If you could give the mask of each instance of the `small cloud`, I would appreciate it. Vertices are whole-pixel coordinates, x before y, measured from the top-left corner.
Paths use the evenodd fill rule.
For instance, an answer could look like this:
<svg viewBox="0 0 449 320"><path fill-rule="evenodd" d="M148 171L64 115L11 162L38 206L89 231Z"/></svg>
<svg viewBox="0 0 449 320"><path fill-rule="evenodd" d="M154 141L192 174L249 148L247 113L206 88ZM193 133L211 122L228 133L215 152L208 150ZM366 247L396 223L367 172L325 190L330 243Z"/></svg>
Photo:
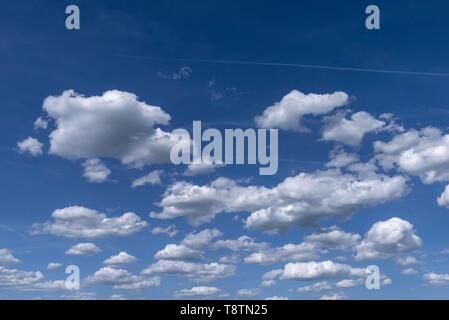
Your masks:
<svg viewBox="0 0 449 320"><path fill-rule="evenodd" d="M31 137L29 137L24 140L17 143L17 145L20 154L28 152L29 153L33 156L38 157L36 156L41 156L43 153L43 144L36 139Z"/></svg>

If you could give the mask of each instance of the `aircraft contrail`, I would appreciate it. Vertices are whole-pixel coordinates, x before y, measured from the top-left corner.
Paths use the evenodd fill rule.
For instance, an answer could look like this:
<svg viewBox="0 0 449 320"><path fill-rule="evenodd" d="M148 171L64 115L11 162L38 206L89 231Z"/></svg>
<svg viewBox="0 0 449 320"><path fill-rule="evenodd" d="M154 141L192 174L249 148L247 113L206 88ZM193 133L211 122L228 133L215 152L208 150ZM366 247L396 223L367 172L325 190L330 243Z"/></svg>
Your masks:
<svg viewBox="0 0 449 320"><path fill-rule="evenodd" d="M397 70L364 68L352 67L342 67L322 65L297 64L293 63L264 62L250 61L226 60L201 59L187 58L169 58L153 56L143 56L123 55L119 55L119 57L126 58L130 58L146 60L165 61L177 61L184 62L205 63L224 64L247 65L263 66L286 67L299 68L320 69L324 70L347 71L377 73L389 74L410 75L432 76L449 77L449 73L426 72L416 71Z"/></svg>

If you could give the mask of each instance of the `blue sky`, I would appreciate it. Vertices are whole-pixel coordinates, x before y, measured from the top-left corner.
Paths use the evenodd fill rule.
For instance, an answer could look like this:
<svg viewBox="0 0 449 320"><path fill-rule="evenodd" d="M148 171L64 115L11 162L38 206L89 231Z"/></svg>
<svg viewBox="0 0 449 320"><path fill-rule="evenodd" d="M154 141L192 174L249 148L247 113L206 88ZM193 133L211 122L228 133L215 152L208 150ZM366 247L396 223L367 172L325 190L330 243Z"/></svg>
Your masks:
<svg viewBox="0 0 449 320"><path fill-rule="evenodd" d="M282 297L293 299L343 298L356 299L447 298L449 281L448 260L449 193L443 193L449 180L448 98L446 94L449 77L446 19L449 8L447 2L376 1L381 10L381 30L369 31L364 26L366 3L362 1L266 2L259 4L230 1L161 2L160 1L77 1L81 11L81 30L65 30L67 1L4 2L0 11L0 72L2 107L0 146L1 197L0 213L0 298L129 298L142 299L203 298L255 298ZM156 162L166 148L151 150L140 169L126 161L132 152L147 152L129 144L128 132L152 134L154 127L168 133L177 128L190 129L193 120L201 120L207 128L279 128L279 171L273 176L258 176L258 167L227 165L199 175L186 175L186 167ZM363 72L254 64L220 63L224 61L264 62L436 73L440 75ZM271 106L308 128L308 132L288 129L282 121L254 121ZM379 266L382 276L381 290L366 290L361 270L371 264ZM82 288L77 292L65 290L61 285L68 264L80 267ZM139 121L129 115L151 106L162 107L158 114L170 115L170 122L150 124L154 118ZM312 96L333 107L322 113L305 112ZM96 113L106 99L117 99L117 112ZM107 258L126 251L128 263L103 263ZM132 188L133 181L152 172L153 181L143 186ZM273 233L278 217L288 218L280 233ZM208 222L191 225L189 218L196 215L205 216ZM66 251L81 243L95 244L82 247L75 256ZM169 228L178 232L154 234L154 228ZM345 93L344 103L335 102L334 92ZM353 159L332 167L330 159ZM85 174L90 164L99 176ZM47 270L50 262L61 264L57 269ZM304 216L312 216L313 223L302 223ZM89 102L92 107L70 111ZM33 124L39 116L43 120L37 129ZM127 212L133 213L130 222L122 217ZM57 130L60 140L50 135ZM111 97L103 93L116 89ZM172 270L177 266L189 273ZM62 94L69 89L78 94Z"/></svg>

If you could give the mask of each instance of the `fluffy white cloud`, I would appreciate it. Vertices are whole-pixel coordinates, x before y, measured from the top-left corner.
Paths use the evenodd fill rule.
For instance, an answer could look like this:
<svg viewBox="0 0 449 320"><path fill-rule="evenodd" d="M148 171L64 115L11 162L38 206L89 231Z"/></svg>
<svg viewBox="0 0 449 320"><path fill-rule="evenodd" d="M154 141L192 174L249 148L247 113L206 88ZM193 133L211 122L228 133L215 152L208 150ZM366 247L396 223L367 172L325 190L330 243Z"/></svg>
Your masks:
<svg viewBox="0 0 449 320"><path fill-rule="evenodd" d="M167 244L164 249L160 250L155 254L155 258L161 260L199 260L203 258L203 250L206 248L212 247L212 241L223 234L217 229L205 229L200 232L196 233L191 233L186 236L179 245L177 244Z"/></svg>
<svg viewBox="0 0 449 320"><path fill-rule="evenodd" d="M407 131L394 136L392 140L388 142L376 141L374 144L374 148L377 153L375 157L385 169L389 169L396 168L408 174L418 176L425 183L432 183L436 182L449 181L449 135L444 133L439 129L432 127L427 127L420 130L411 129Z"/></svg>
<svg viewBox="0 0 449 320"><path fill-rule="evenodd" d="M49 96L44 100L43 108L47 113L49 118L55 121L56 127L50 134L50 153L69 159L111 158L116 159L127 165L141 167L148 164L165 162L169 160L170 135L159 128L154 127L158 125L168 125L170 116L159 107L149 105L138 100L137 96L131 93L115 90L107 91L100 96L86 97L68 89L59 96Z"/></svg>
<svg viewBox="0 0 449 320"><path fill-rule="evenodd" d="M57 291L66 289L65 285L65 281L61 280L53 281L46 281L42 273L38 271L26 271L15 269L9 269L0 266L0 288L5 288L12 289L20 291Z"/></svg>
<svg viewBox="0 0 449 320"><path fill-rule="evenodd" d="M449 185L447 185L444 190L444 191L437 199L437 201L438 205L442 206L447 207L449 208Z"/></svg>
<svg viewBox="0 0 449 320"><path fill-rule="evenodd" d="M318 293L322 291L330 290L333 288L331 284L327 281L322 281L313 284L298 288L293 291L304 293L302 292L307 292Z"/></svg>
<svg viewBox="0 0 449 320"><path fill-rule="evenodd" d="M106 265L118 265L129 264L133 263L137 261L137 258L131 255L130 255L126 252L123 251L118 254L110 257L103 262Z"/></svg>
<svg viewBox="0 0 449 320"><path fill-rule="evenodd" d="M135 233L147 226L147 222L142 220L139 216L131 212L124 213L123 215L116 217L109 217L105 214L99 212L88 208L77 206L73 206L55 210L52 214L53 221L48 221L44 223L39 223L33 224L30 232L32 235L47 234L71 238L95 238L107 236L127 236Z"/></svg>
<svg viewBox="0 0 449 320"><path fill-rule="evenodd" d="M252 289L240 289L237 291L237 295L241 297L253 297L258 295L262 291L258 288L254 288Z"/></svg>
<svg viewBox="0 0 449 320"><path fill-rule="evenodd" d="M161 183L161 178L160 180L161 175L165 172L162 170L155 170L150 172L146 175L137 179L132 182L132 188L140 187L144 186L148 184L153 185L160 185Z"/></svg>
<svg viewBox="0 0 449 320"><path fill-rule="evenodd" d="M17 143L17 146L20 153L24 153L27 152L31 154L33 156L39 156L43 154L43 144L36 139L31 137L29 137L24 140Z"/></svg>
<svg viewBox="0 0 449 320"><path fill-rule="evenodd" d="M82 165L84 171L83 175L89 182L94 183L101 183L107 181L109 176L111 173L110 169L99 159L97 158L93 158L95 159L89 159L85 161Z"/></svg>
<svg viewBox="0 0 449 320"><path fill-rule="evenodd" d="M164 249L157 252L154 257L159 260L199 260L203 258L202 251L190 248L184 245L171 244L167 244Z"/></svg>
<svg viewBox="0 0 449 320"><path fill-rule="evenodd" d="M174 224L169 226L164 228L162 227L156 227L152 229L151 233L155 235L164 234L169 235L167 236L171 237L175 236L179 232Z"/></svg>
<svg viewBox="0 0 449 320"><path fill-rule="evenodd" d="M15 257L14 256L11 250L4 248L2 249L0 249L0 265L4 265L15 264L20 263L20 260Z"/></svg>
<svg viewBox="0 0 449 320"><path fill-rule="evenodd" d="M50 262L47 266L47 270L55 270L60 268L64 266L60 263L58 263Z"/></svg>
<svg viewBox="0 0 449 320"><path fill-rule="evenodd" d="M363 240L355 247L356 253L355 257L357 260L370 259L385 259L402 255L412 252L420 248L422 244L421 239L415 234L412 223L399 218L395 217L388 220L376 222L367 233Z"/></svg>
<svg viewBox="0 0 449 320"><path fill-rule="evenodd" d="M289 300L288 297L282 296L272 296L265 298L265 300Z"/></svg>
<svg viewBox="0 0 449 320"><path fill-rule="evenodd" d="M397 263L402 266L406 266L416 264L418 263L418 261L415 257L411 256L401 256L403 257L398 257L396 260Z"/></svg>
<svg viewBox="0 0 449 320"><path fill-rule="evenodd" d="M324 295L319 299L321 300L346 300L349 298L343 293L340 292L338 293Z"/></svg>
<svg viewBox="0 0 449 320"><path fill-rule="evenodd" d="M323 132L323 140L330 140L353 146L358 146L361 142L366 133L378 131L387 123L376 119L367 112L361 111L351 115L350 119L346 118L344 113L339 113L335 115L324 118L326 123Z"/></svg>
<svg viewBox="0 0 449 320"><path fill-rule="evenodd" d="M93 243L80 243L73 246L65 252L65 254L70 255L79 255L90 256L95 255L101 252L101 249L98 247Z"/></svg>
<svg viewBox="0 0 449 320"><path fill-rule="evenodd" d="M294 280L314 280L339 277L348 275L352 272L352 267L348 265L332 262L334 261L326 260L328 261L317 262L313 261L307 262L289 263L285 265L282 273L280 277L281 279Z"/></svg>
<svg viewBox="0 0 449 320"><path fill-rule="evenodd" d="M265 109L262 115L256 117L255 120L256 124L260 127L267 128L277 128L286 130L301 131L307 130L301 123L301 118L306 115L322 115L330 112L336 108L346 105L348 102L348 95L343 92L335 92L331 94L305 94L297 90L293 90L281 99L282 100Z"/></svg>
<svg viewBox="0 0 449 320"><path fill-rule="evenodd" d="M330 160L327 164L326 162L326 167L333 168L331 167L338 168L342 168L359 161L359 156L353 153L348 153L341 149L334 149L331 153Z"/></svg>
<svg viewBox="0 0 449 320"><path fill-rule="evenodd" d="M406 275L414 275L418 273L418 271L412 268L407 268L403 270L402 269L401 274Z"/></svg>
<svg viewBox="0 0 449 320"><path fill-rule="evenodd" d="M265 242L257 242L252 238L248 236L243 235L236 239L220 240L216 241L212 246L216 249L227 249L233 251L249 251L260 250L268 248L269 244Z"/></svg>
<svg viewBox="0 0 449 320"><path fill-rule="evenodd" d="M347 217L361 207L380 204L400 197L407 193L407 179L401 176L388 176L374 173L361 175L344 173L337 169L307 173L302 173L288 178L273 188L268 188L261 186L242 186L230 179L220 178L207 185L200 186L185 182L176 182L168 188L159 204L163 209L160 213L152 212L150 217L162 219L171 219L182 216L186 216L191 224L198 224L209 221L217 214L223 212L235 212L248 211L252 213L245 221L246 227L256 229L274 232L282 231L293 225L311 225L323 218Z"/></svg>
<svg viewBox="0 0 449 320"><path fill-rule="evenodd" d="M260 251L251 254L244 259L245 263L249 263L266 264L275 263L288 260L289 261L306 261L314 259L317 257L317 246L310 243L301 243L299 244L287 244L281 247Z"/></svg>
<svg viewBox="0 0 449 320"><path fill-rule="evenodd" d="M354 246L355 246L360 239L360 235L349 233L341 230L336 226L331 227L322 229L315 233L304 238L305 242L313 243L321 247L325 247L334 250L345 250Z"/></svg>
<svg viewBox="0 0 449 320"><path fill-rule="evenodd" d="M41 129L47 129L48 125L48 120L45 119L41 117L40 117L36 119L34 123L34 127L36 130Z"/></svg>
<svg viewBox="0 0 449 320"><path fill-rule="evenodd" d="M146 278L148 277L134 275L127 271L122 269L118 269L111 267L105 267L98 270L92 275L88 276L86 279L86 284L97 284L112 285L114 289L136 290L153 286L160 286L160 278L158 277Z"/></svg>
<svg viewBox="0 0 449 320"><path fill-rule="evenodd" d="M423 278L426 284L440 286L449 284L449 274L439 274L434 272L430 272L425 274L424 274Z"/></svg>
<svg viewBox="0 0 449 320"><path fill-rule="evenodd" d="M219 294L223 294L221 289L217 288L218 287L197 286L190 289L184 289L176 292L175 295L177 297L191 297L189 298L196 297L208 297L213 296Z"/></svg>
<svg viewBox="0 0 449 320"><path fill-rule="evenodd" d="M142 272L144 274L162 274L183 276L198 282L206 282L234 275L236 267L232 265L224 264L214 262L206 264L189 262L172 260L160 260L151 265Z"/></svg>

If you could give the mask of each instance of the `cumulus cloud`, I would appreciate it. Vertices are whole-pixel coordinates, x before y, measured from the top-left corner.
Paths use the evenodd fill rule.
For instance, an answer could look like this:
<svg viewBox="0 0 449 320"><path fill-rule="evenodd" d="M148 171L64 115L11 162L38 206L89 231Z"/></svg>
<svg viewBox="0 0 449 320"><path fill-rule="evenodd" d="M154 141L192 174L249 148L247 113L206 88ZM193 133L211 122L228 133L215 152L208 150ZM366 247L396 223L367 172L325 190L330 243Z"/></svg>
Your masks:
<svg viewBox="0 0 449 320"><path fill-rule="evenodd" d="M444 190L442 194L437 198L437 202L439 206L449 207L449 185L447 185Z"/></svg>
<svg viewBox="0 0 449 320"><path fill-rule="evenodd" d="M164 228L162 227L156 227L152 229L151 233L155 235L164 234L168 235L169 237L173 237L178 234L179 231L177 229L175 225L171 225Z"/></svg>
<svg viewBox="0 0 449 320"><path fill-rule="evenodd" d="M336 226L328 228L324 228L315 233L311 235L306 236L304 239L306 242L313 243L321 247L325 247L334 250L345 250L350 248L356 245L359 240L360 240L361 236L357 234L354 234L343 231Z"/></svg>
<svg viewBox="0 0 449 320"><path fill-rule="evenodd" d="M321 281L316 283L298 288L294 290L294 291L302 293L307 292L318 293L322 291L330 290L333 288L331 284L327 281Z"/></svg>
<svg viewBox="0 0 449 320"><path fill-rule="evenodd" d="M351 164L355 163L359 161L359 156L353 153L348 153L341 149L334 149L331 153L330 162L326 163L326 167L331 168L342 168L346 167Z"/></svg>
<svg viewBox="0 0 449 320"><path fill-rule="evenodd" d="M431 285L440 286L449 284L449 274L439 274L434 272L431 272L424 274L423 278L426 284Z"/></svg>
<svg viewBox="0 0 449 320"><path fill-rule="evenodd" d="M61 280L51 281L45 281L43 274L39 271L26 271L15 269L8 269L4 267L0 266L0 288L5 288L12 289L20 291L53 291L66 290L65 281Z"/></svg>
<svg viewBox="0 0 449 320"><path fill-rule="evenodd" d="M416 235L412 224L409 222L399 218L395 217L388 220L376 222L367 233L363 240L355 248L356 254L354 258L358 260L369 259L385 259L410 253L421 248L422 240Z"/></svg>
<svg viewBox="0 0 449 320"><path fill-rule="evenodd" d="M42 223L34 223L30 231L31 235L48 234L70 238L96 238L108 236L128 236L137 232L147 226L147 222L142 220L139 216L131 212L124 213L123 215L116 217L109 217L105 214L92 209L78 206L73 206L55 210L52 214L53 220Z"/></svg>
<svg viewBox="0 0 449 320"><path fill-rule="evenodd" d="M349 119L346 118L344 113L338 113L335 115L324 118L326 123L323 130L323 139L334 141L352 146L359 146L366 133L377 131L387 124L384 121L378 120L368 113L363 111L352 114Z"/></svg>
<svg viewBox="0 0 449 320"><path fill-rule="evenodd" d="M348 265L344 264L336 263L329 260L318 262L314 261L293 263L289 263L285 265L282 273L280 276L281 279L294 280L314 280L330 278L335 278L348 275L352 272L352 267Z"/></svg>
<svg viewBox="0 0 449 320"><path fill-rule="evenodd" d="M282 296L272 296L265 298L265 300L289 300L288 297Z"/></svg>
<svg viewBox="0 0 449 320"><path fill-rule="evenodd" d="M41 117L39 117L35 120L34 125L34 127L36 130L41 129L47 129L48 125L48 120L45 119Z"/></svg>
<svg viewBox="0 0 449 320"><path fill-rule="evenodd" d="M152 106L138 100L137 96L131 93L117 90L107 91L100 96L86 97L68 89L59 96L49 96L44 100L43 108L47 113L49 118L55 121L56 128L50 134L50 153L69 159L113 158L133 167L141 167L148 164L168 162L169 158L170 142L170 134L156 127L156 125L169 125L170 115L163 111L160 107Z"/></svg>
<svg viewBox="0 0 449 320"><path fill-rule="evenodd" d="M86 279L86 284L96 284L111 285L115 289L135 290L160 285L160 277L155 277L149 278L147 277L134 275L127 271L122 269L117 269L113 267L104 267L98 270L92 275L88 276Z"/></svg>
<svg viewBox="0 0 449 320"><path fill-rule="evenodd" d="M262 291L258 288L254 288L252 289L239 289L237 292L237 296L244 297L253 297L258 295Z"/></svg>
<svg viewBox="0 0 449 320"><path fill-rule="evenodd" d="M286 178L283 182L272 188L268 188L261 186L241 186L235 181L225 178L220 178L207 185L201 186L186 182L176 182L167 189L159 205L164 209L160 212L152 212L151 217L161 219L171 219L186 216L191 224L197 225L212 220L214 216L222 212L237 212L246 211L251 213L245 222L247 228L256 229L273 232L285 231L291 225L311 225L324 218L347 217L361 207L376 205L401 197L408 192L407 179L401 176L388 176L374 173L361 175L356 174L344 173L337 169L324 170L311 173L301 173L296 176Z"/></svg>
<svg viewBox="0 0 449 320"><path fill-rule="evenodd" d="M214 262L206 264L173 260L159 260L141 272L144 274L161 274L182 276L198 282L207 282L234 275L236 267L228 264L223 264Z"/></svg>
<svg viewBox="0 0 449 320"><path fill-rule="evenodd" d="M47 270L55 270L63 267L64 266L60 263L50 262L47 266Z"/></svg>
<svg viewBox="0 0 449 320"><path fill-rule="evenodd" d="M155 254L155 258L161 260L199 260L203 258L203 251L204 249L212 246L212 241L223 234L217 229L206 229L196 233L190 233L184 238L180 244L167 244L164 249L160 250Z"/></svg>
<svg viewBox="0 0 449 320"><path fill-rule="evenodd" d="M11 250L4 248L2 249L0 249L0 265L7 265L20 263L20 260L15 257L14 256Z"/></svg>
<svg viewBox="0 0 449 320"><path fill-rule="evenodd" d="M224 295L223 294L222 290L216 287L199 286L189 289L185 289L177 291L175 294L176 297L187 297L191 298L200 297L204 297L204 298L220 294L220 295Z"/></svg>
<svg viewBox="0 0 449 320"><path fill-rule="evenodd" d="M98 247L93 243L80 243L78 244L73 246L65 252L65 254L70 255L79 255L90 256L95 255L101 252L101 249Z"/></svg>
<svg viewBox="0 0 449 320"><path fill-rule="evenodd" d="M302 243L298 244L287 244L281 247L260 251L251 254L244 259L245 263L267 264L280 262L288 260L289 261L306 261L314 259L317 257L317 247L310 243Z"/></svg>
<svg viewBox="0 0 449 320"><path fill-rule="evenodd" d="M276 103L265 110L262 115L256 117L255 121L258 127L267 128L277 128L286 130L301 131L308 131L301 123L301 118L306 115L322 115L330 112L336 108L346 105L348 102L348 95L343 92L335 92L331 94L305 94L297 90L293 90L281 99L281 101Z"/></svg>
<svg viewBox="0 0 449 320"><path fill-rule="evenodd" d="M265 242L257 242L252 238L248 236L243 235L236 239L220 240L216 241L212 246L216 249L227 249L233 251L248 251L261 250L269 247L269 244Z"/></svg>
<svg viewBox="0 0 449 320"><path fill-rule="evenodd" d="M84 171L83 175L89 182L94 183L101 183L107 181L109 176L111 173L110 169L99 159L97 158L93 158L95 159L89 159L85 161L82 165Z"/></svg>
<svg viewBox="0 0 449 320"><path fill-rule="evenodd" d="M132 182L132 188L141 187L149 184L150 185L160 185L161 183L161 178L160 180L161 175L165 172L162 170L155 170L148 173L148 174L137 179Z"/></svg>
<svg viewBox="0 0 449 320"><path fill-rule="evenodd" d="M105 262L102 262L106 265L118 265L129 264L133 263L137 261L137 258L131 255L126 252L123 251L118 254L110 257L103 261Z"/></svg>
<svg viewBox="0 0 449 320"><path fill-rule="evenodd" d="M344 293L340 292L339 293L329 294L324 295L319 299L322 300L347 300L348 298Z"/></svg>
<svg viewBox="0 0 449 320"><path fill-rule="evenodd" d="M411 175L417 176L425 183L429 183L449 181L449 134L443 134L441 130L433 127L427 127L420 130L411 129L394 136L390 142L375 141L374 145L374 149L377 154L375 158L385 170L394 168Z"/></svg>
<svg viewBox="0 0 449 320"><path fill-rule="evenodd" d="M29 153L33 156L37 157L43 154L43 144L36 139L31 137L29 137L24 140L17 143L17 146L20 153Z"/></svg>
<svg viewBox="0 0 449 320"><path fill-rule="evenodd" d="M401 274L406 275L414 275L418 273L418 271L413 268L407 268L403 270L402 269Z"/></svg>

